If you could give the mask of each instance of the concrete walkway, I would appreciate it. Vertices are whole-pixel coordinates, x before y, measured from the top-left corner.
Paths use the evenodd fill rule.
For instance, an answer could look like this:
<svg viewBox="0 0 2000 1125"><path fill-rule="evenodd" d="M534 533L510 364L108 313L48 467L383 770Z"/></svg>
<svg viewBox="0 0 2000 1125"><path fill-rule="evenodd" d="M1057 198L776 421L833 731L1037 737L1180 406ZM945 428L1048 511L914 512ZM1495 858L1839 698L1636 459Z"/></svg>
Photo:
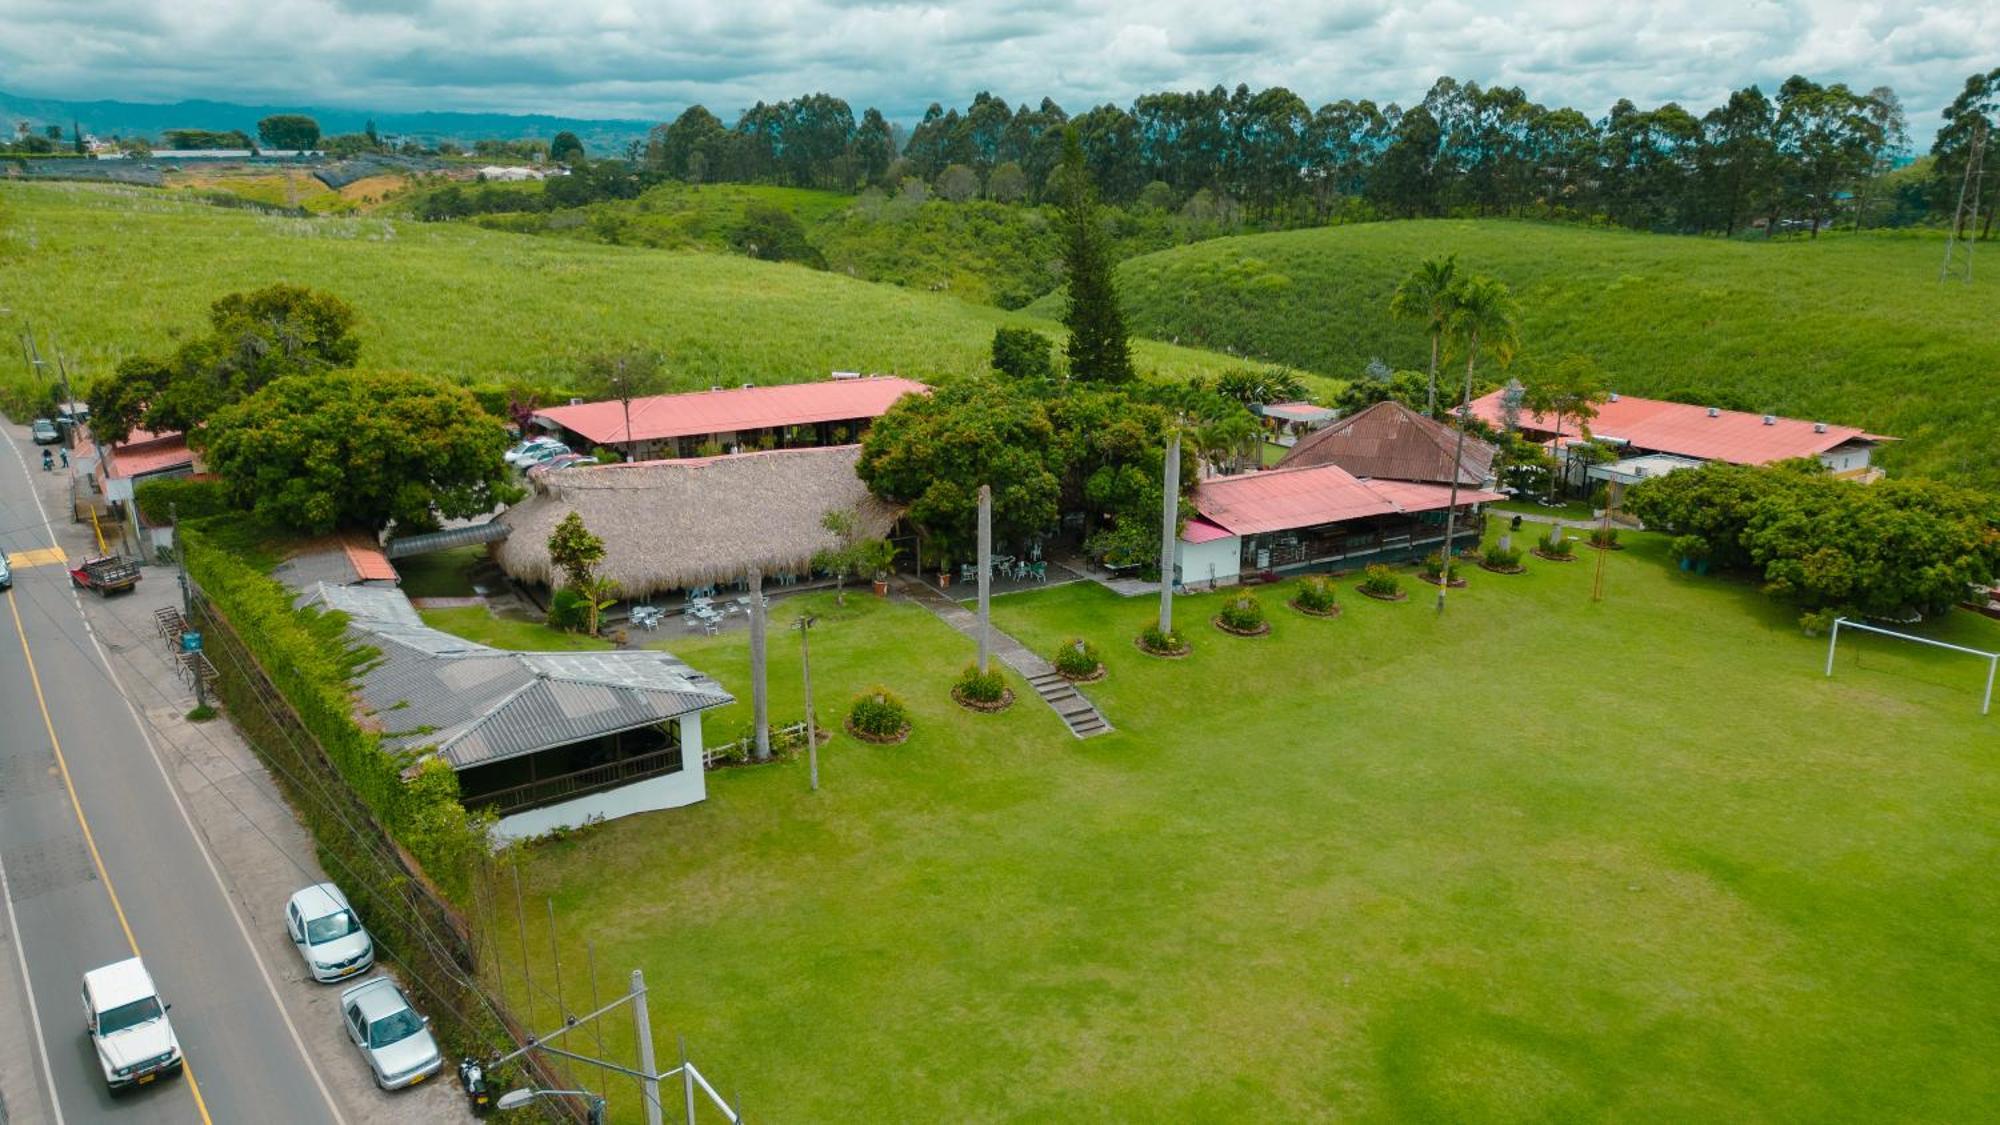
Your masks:
<svg viewBox="0 0 2000 1125"><path fill-rule="evenodd" d="M991 653L1025 679L1028 684L1063 720L1073 735L1081 739L1108 733L1113 729L1095 706L1072 684L1057 673L1051 664L1011 636L995 627L989 633ZM922 580L899 576L897 582L900 595L923 607L951 627L977 642L979 634L979 620L975 611L966 608Z"/></svg>

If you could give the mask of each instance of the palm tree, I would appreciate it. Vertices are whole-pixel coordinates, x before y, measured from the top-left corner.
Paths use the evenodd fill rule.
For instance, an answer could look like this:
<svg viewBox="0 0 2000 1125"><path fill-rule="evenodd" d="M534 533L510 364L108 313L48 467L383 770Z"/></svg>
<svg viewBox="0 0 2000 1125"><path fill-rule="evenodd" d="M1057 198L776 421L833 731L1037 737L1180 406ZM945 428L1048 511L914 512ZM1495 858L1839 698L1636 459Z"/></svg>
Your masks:
<svg viewBox="0 0 2000 1125"><path fill-rule="evenodd" d="M1518 346L1518 307L1505 283L1479 274L1455 282L1449 292L1445 327L1457 344L1464 346L1467 359L1464 393L1459 409L1458 428L1443 551L1449 564L1455 530L1456 503L1462 472L1462 456L1466 433L1470 423L1470 407L1477 361L1482 345L1504 366ZM1437 611L1442 614L1448 581L1439 581Z"/></svg>
<svg viewBox="0 0 2000 1125"><path fill-rule="evenodd" d="M1434 418L1437 413L1437 380L1443 340L1448 327L1447 320L1452 308L1452 291L1458 278L1455 255L1425 259L1399 283L1390 300L1390 313L1401 319L1424 322L1431 344L1426 413Z"/></svg>

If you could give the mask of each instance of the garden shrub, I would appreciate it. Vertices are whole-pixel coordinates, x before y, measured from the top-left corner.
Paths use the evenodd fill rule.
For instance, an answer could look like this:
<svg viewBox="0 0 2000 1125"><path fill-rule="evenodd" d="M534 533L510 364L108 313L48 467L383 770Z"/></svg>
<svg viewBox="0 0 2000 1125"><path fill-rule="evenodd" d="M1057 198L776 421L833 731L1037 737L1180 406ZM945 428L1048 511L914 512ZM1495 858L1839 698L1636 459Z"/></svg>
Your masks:
<svg viewBox="0 0 2000 1125"><path fill-rule="evenodd" d="M1059 673L1069 678L1083 678L1095 674L1101 663L1101 657L1095 646L1081 638L1074 638L1058 647L1053 656L1052 663Z"/></svg>
<svg viewBox="0 0 2000 1125"><path fill-rule="evenodd" d="M1619 534L1619 528L1600 526L1592 529L1589 540L1593 546L1601 548L1612 548L1618 544Z"/></svg>
<svg viewBox="0 0 2000 1125"><path fill-rule="evenodd" d="M1300 582L1294 599L1299 608L1315 613L1329 613L1338 608L1337 587L1333 581L1323 576L1308 576Z"/></svg>
<svg viewBox="0 0 2000 1125"><path fill-rule="evenodd" d="M1379 597L1394 597L1402 592L1402 581L1388 565L1377 563L1366 567L1360 587L1365 593Z"/></svg>
<svg viewBox="0 0 2000 1125"><path fill-rule="evenodd" d="M960 675L954 686L954 693L962 700L984 704L997 704L1004 699L1007 692L1005 677L996 669L981 673L975 664L969 664Z"/></svg>
<svg viewBox="0 0 2000 1125"><path fill-rule="evenodd" d="M1140 643L1147 651L1157 653L1178 653L1188 646L1179 631L1163 631L1155 624L1146 627L1140 634Z"/></svg>
<svg viewBox="0 0 2000 1125"><path fill-rule="evenodd" d="M908 708L901 699L885 687L879 686L856 697L851 706L848 721L853 730L871 737L885 739L897 737L911 726Z"/></svg>
<svg viewBox="0 0 2000 1125"><path fill-rule="evenodd" d="M1242 632L1255 631L1264 626L1266 620L1264 610L1254 593L1243 591L1225 601L1218 615L1223 625L1230 629Z"/></svg>
<svg viewBox="0 0 2000 1125"><path fill-rule="evenodd" d="M1497 543L1485 549L1483 556L1485 564L1490 567L1503 570L1519 568L1524 554L1521 549L1512 545L1502 546Z"/></svg>
<svg viewBox="0 0 2000 1125"><path fill-rule="evenodd" d="M1698 562L1708 558L1711 550L1708 542L1703 536L1692 534L1684 534L1675 537L1670 543L1670 551L1674 557L1692 562Z"/></svg>
<svg viewBox="0 0 2000 1125"><path fill-rule="evenodd" d="M1573 541L1565 535L1558 533L1543 541L1540 549L1544 554L1557 557L1569 557L1573 552Z"/></svg>
<svg viewBox="0 0 2000 1125"><path fill-rule="evenodd" d="M590 613L590 603L588 597L571 587L566 586L556 590L552 596L547 617L548 623L551 627L573 632L583 629L587 625Z"/></svg>
<svg viewBox="0 0 2000 1125"><path fill-rule="evenodd" d="M1421 570L1425 577L1435 582L1448 574L1448 580L1457 579L1457 565L1454 560L1448 567L1443 552L1433 552L1426 556L1421 565Z"/></svg>

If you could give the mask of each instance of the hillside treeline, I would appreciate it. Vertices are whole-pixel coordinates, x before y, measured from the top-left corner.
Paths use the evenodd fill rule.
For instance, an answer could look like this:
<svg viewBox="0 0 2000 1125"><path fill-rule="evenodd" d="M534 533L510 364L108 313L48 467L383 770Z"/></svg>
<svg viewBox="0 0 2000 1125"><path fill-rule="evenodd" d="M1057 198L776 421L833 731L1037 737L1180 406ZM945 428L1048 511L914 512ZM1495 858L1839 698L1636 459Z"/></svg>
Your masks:
<svg viewBox="0 0 2000 1125"><path fill-rule="evenodd" d="M1533 102L1522 89L1440 78L1416 106L1342 100L1315 108L1283 87L1146 94L1125 107L1107 104L1073 116L1049 98L1030 108L982 92L962 111L933 105L900 146L896 128L872 107L856 117L847 102L823 93L750 108L731 127L700 105L652 131L643 159L649 171L689 182L724 181L842 189L924 182L943 197L1038 201L1049 194L1063 127L1076 127L1101 196L1113 204L1182 202L1204 192L1239 203L1253 219L1287 224L1350 217L1545 215L1600 219L1639 230L1730 234L1752 225L1817 231L1840 216L1906 223L1949 215L1954 206L1974 123L2000 113L2000 69L1972 76L1944 116L1927 173L1897 180L1886 175L1909 156L1908 126L1900 101L1886 86L1864 92L1795 75L1770 95L1751 85L1700 117L1673 102L1648 109L1622 99L1603 117ZM2000 142L1986 148L1986 193L2000 201Z"/></svg>

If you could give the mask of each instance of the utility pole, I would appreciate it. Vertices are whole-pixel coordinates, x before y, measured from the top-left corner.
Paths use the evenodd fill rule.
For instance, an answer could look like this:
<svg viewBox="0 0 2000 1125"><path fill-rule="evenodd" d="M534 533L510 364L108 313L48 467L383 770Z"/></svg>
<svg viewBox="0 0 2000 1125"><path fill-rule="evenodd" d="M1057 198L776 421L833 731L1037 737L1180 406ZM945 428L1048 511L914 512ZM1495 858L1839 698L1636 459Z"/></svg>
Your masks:
<svg viewBox="0 0 2000 1125"><path fill-rule="evenodd" d="M990 632L991 543L992 493L990 485L981 484L978 496L977 542L978 554L978 608L979 623L977 664L980 674L986 674L989 666Z"/></svg>
<svg viewBox="0 0 2000 1125"><path fill-rule="evenodd" d="M1973 260L1980 195L1983 189L1984 155L1987 127L1982 117L1975 121L1968 153L1968 160L1948 237L1946 254L1939 278L1940 284L1957 274L1968 286L1972 279ZM1962 243L1962 262L1958 260Z"/></svg>
<svg viewBox="0 0 2000 1125"><path fill-rule="evenodd" d="M1178 492L1180 469L1181 435L1177 429L1170 434L1165 454L1163 476L1162 530L1160 561L1160 598L1158 627L1162 633L1172 633L1172 625L1175 546L1179 521Z"/></svg>
<svg viewBox="0 0 2000 1125"><path fill-rule="evenodd" d="M761 570L753 568L748 575L749 599L750 650L752 669L753 719L755 730L755 760L767 761L771 755L769 734L766 633L762 589Z"/></svg>
<svg viewBox="0 0 2000 1125"><path fill-rule="evenodd" d="M184 545L178 531L177 504L169 501L170 530L173 540L175 559L178 571L178 579L183 600L183 620L192 623L192 610L191 589L185 565ZM204 658L198 649L194 655L193 676L197 709L206 708L205 678L201 664Z"/></svg>
<svg viewBox="0 0 2000 1125"><path fill-rule="evenodd" d="M635 968L630 975L637 1044L639 1069L648 1075L657 1075L652 1034L648 1015L647 994L642 971ZM663 1125L663 1118L658 1078L643 1079L642 1087L648 1125Z"/></svg>
<svg viewBox="0 0 2000 1125"><path fill-rule="evenodd" d="M811 614L802 614L793 625L801 635L801 642L806 730L808 741L809 773L811 790L817 792L819 781L817 759L817 731L813 703L812 684L810 670L809 631L816 619Z"/></svg>

